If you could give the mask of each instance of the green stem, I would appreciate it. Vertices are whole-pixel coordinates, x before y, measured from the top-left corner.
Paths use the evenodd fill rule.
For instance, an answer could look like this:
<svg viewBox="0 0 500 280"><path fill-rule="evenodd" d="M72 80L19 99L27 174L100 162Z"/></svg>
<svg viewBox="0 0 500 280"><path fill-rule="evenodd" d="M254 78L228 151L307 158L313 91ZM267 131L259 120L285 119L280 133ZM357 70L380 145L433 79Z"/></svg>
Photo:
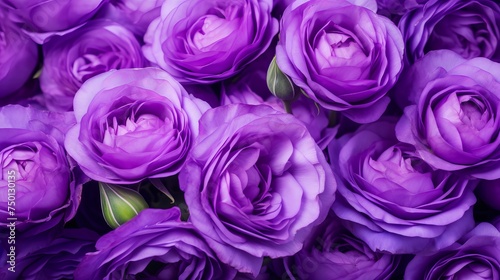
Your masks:
<svg viewBox="0 0 500 280"><path fill-rule="evenodd" d="M292 114L292 110L291 103L292 102L288 101L283 100L284 107L285 111L289 114Z"/></svg>

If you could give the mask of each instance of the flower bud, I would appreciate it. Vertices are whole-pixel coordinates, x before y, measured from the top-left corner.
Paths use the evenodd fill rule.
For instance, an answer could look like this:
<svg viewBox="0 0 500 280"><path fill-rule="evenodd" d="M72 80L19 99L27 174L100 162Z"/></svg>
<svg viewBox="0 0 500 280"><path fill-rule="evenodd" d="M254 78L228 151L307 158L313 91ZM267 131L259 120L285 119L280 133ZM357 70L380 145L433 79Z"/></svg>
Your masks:
<svg viewBox="0 0 500 280"><path fill-rule="evenodd" d="M118 227L136 216L139 212L148 207L148 205L142 196L136 191L116 185L99 182L101 204L102 212L106 222L113 229Z"/></svg>
<svg viewBox="0 0 500 280"><path fill-rule="evenodd" d="M276 57L274 57L269 66L267 74L267 84L270 91L273 95L280 99L284 101L291 101L295 99L296 93L295 87L293 83L288 76L283 73L279 68L276 62Z"/></svg>

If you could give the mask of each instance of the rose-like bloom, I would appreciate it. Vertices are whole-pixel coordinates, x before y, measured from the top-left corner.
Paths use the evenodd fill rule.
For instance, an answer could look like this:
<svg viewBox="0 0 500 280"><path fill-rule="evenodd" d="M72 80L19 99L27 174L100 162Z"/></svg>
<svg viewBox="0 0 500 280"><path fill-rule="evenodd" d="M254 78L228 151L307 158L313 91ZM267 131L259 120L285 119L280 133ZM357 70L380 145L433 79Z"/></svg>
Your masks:
<svg viewBox="0 0 500 280"><path fill-rule="evenodd" d="M182 167L196 135L198 131L198 120L203 112L209 108L207 103L189 95L180 84L164 71L156 68L114 70L98 75L86 81L75 95L74 107L77 124L69 130L66 137L65 146L70 156L75 159L85 173L94 180L111 183L124 184L136 183L146 178L157 178L166 177L178 173Z"/></svg>
<svg viewBox="0 0 500 280"><path fill-rule="evenodd" d="M405 274L405 280L427 280L450 279L483 279L500 280L500 231L492 225L487 223L481 223L469 233L451 246L431 255L418 255L408 264Z"/></svg>
<svg viewBox="0 0 500 280"><path fill-rule="evenodd" d="M24 257L16 259L15 273L8 271L5 265L0 272L1 279L23 279L27 280L42 279L49 279L53 280L66 279L73 279L73 274L75 269L79 265L85 254L95 250L95 243L99 237L96 233L86 229L65 229L59 237L55 239L47 245L35 251ZM24 240L17 240L17 244L23 247L25 246Z"/></svg>
<svg viewBox="0 0 500 280"><path fill-rule="evenodd" d="M399 23L405 41L407 62L412 64L421 58L431 50L449 49L456 52L465 58L484 57L496 60L500 59L500 8L498 4L490 0L430 0L423 6L406 13Z"/></svg>
<svg viewBox="0 0 500 280"><path fill-rule="evenodd" d="M43 45L44 63L40 78L40 85L45 95L48 108L52 110L72 110L74 95L85 81L92 77L112 69L133 68L140 68L146 66L146 61L143 56L140 45L132 33L118 24L107 20L92 21L70 33L60 36L52 36L48 42Z"/></svg>
<svg viewBox="0 0 500 280"><path fill-rule="evenodd" d="M236 74L265 51L278 30L278 21L271 17L272 0L236 0L232 1L218 0L175 0L165 2L162 7L161 16L152 22L144 38L146 45L143 49L146 57L151 61L168 72L181 82L190 83L212 83L226 79Z"/></svg>
<svg viewBox="0 0 500 280"><path fill-rule="evenodd" d="M78 206L83 178L69 162L63 147L64 134L70 126L74 124L74 117L71 113L62 114L36 110L32 108L15 105L0 108L0 153L1 167L0 192L4 195L0 195L0 223L3 232L7 230L6 226L11 222L7 218L16 217L16 231L19 237L26 235L32 236L59 226L73 217ZM7 203L13 200L15 204Z"/></svg>
<svg viewBox="0 0 500 280"><path fill-rule="evenodd" d="M341 111L352 120L363 123L377 120L385 110L390 100L386 95L397 79L402 68L403 50L403 40L400 32L390 20L365 7L355 5L346 1L328 0L313 0L311 1L296 1L285 11L281 23L280 40L276 49L277 64L283 72L291 78L294 83L305 91L308 96L325 108L330 110Z"/></svg>
<svg viewBox="0 0 500 280"><path fill-rule="evenodd" d="M178 208L172 208L167 210L159 209L147 209L142 211L133 219L99 239L96 245L97 251L86 255L74 273L75 279L79 280L98 279L192 279L206 280L215 279L233 279L238 271L220 262L201 236L189 222L181 222L180 217L180 212Z"/></svg>
<svg viewBox="0 0 500 280"><path fill-rule="evenodd" d="M80 0L47 0L43 1L35 0L4 0L4 2L11 10L11 12L20 17L23 21L27 30L39 33L47 33L59 31L64 31L78 26L89 20L100 8L100 7L109 0L86 0L83 2Z"/></svg>
<svg viewBox="0 0 500 280"><path fill-rule="evenodd" d="M453 171L461 170L461 174L489 180L500 178L500 138L498 134L500 127L500 64L484 58L464 59L454 52L447 50L443 50L430 53L412 67L401 79L401 84L397 86L396 95L407 96L409 100L400 102L411 104L405 108L404 113L397 126L396 133L399 140L414 145L419 156L432 166L438 169Z"/></svg>
<svg viewBox="0 0 500 280"><path fill-rule="evenodd" d="M352 235L348 230L344 228L339 219L331 213L323 224L315 228L313 232L308 238L303 249L293 256L276 261L284 264L285 273L292 279L340 279L347 280L370 279L388 279L394 272L399 262L400 257L396 255L386 254L372 251L365 243Z"/></svg>
<svg viewBox="0 0 500 280"><path fill-rule="evenodd" d="M333 206L334 212L342 219L346 220L348 228L374 251L385 251L397 254L413 253L437 250L450 245L473 227L472 207L476 200L473 193L475 183L450 172L433 169L422 160L416 156L414 147L398 141L394 134L396 120L385 119L378 122L362 126L355 132L333 141L329 147L330 157L333 161L334 174L339 177L338 198Z"/></svg>
<svg viewBox="0 0 500 280"><path fill-rule="evenodd" d="M38 50L36 44L27 36L22 32L23 31L7 18L7 12L0 5L0 19L1 17L0 27L0 98L3 98L14 93L24 85L31 76L38 61Z"/></svg>
<svg viewBox="0 0 500 280"><path fill-rule="evenodd" d="M228 263L243 272L251 272L254 276L258 273L264 256L279 257L293 254L300 250L303 242L313 227L323 221L334 199L336 183L324 156L304 125L292 115L277 111L266 105L231 104L207 111L200 120L200 133L193 147L191 155L179 176L180 188L185 191L185 199L190 211L190 219L198 230L206 236L206 240L223 262Z"/></svg>
<svg viewBox="0 0 500 280"><path fill-rule="evenodd" d="M165 0L151 0L147 1L141 0L111 0L109 4L104 7L101 11L103 17L109 18L124 25L130 30L142 37L145 33L150 23L155 19L160 16L161 7Z"/></svg>

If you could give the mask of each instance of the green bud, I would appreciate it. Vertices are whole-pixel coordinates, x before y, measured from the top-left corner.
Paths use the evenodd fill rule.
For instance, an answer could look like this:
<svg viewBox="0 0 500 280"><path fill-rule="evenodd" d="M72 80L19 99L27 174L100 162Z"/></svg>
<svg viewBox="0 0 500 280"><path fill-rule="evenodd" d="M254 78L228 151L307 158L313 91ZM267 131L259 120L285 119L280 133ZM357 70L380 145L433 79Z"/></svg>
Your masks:
<svg viewBox="0 0 500 280"><path fill-rule="evenodd" d="M101 205L103 215L108 225L113 229L118 227L131 219L144 209L148 208L148 205L142 196L137 192L133 190L115 185L100 182L99 184Z"/></svg>
<svg viewBox="0 0 500 280"><path fill-rule="evenodd" d="M295 87L290 78L281 71L278 66L276 62L276 58L275 56L269 66L267 74L267 84L270 91L273 95L280 99L284 101L292 101L295 99L296 93Z"/></svg>

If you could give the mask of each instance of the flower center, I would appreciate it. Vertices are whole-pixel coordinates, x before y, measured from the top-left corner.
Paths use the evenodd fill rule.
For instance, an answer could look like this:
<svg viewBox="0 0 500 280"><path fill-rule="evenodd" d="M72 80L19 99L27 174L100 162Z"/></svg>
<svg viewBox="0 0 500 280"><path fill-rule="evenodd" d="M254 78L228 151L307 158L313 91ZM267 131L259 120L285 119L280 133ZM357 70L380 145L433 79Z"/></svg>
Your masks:
<svg viewBox="0 0 500 280"><path fill-rule="evenodd" d="M366 190L375 195L403 206L412 207L420 205L425 202L419 194L424 193L429 194L425 198L432 198L437 195L441 194L441 190L436 189L432 169L425 163L414 155L414 148L406 144L397 144L378 153L366 156L363 166L362 176L364 181L368 182L372 187ZM366 183L361 183L361 185L366 185Z"/></svg>
<svg viewBox="0 0 500 280"><path fill-rule="evenodd" d="M191 36L195 47L200 50L205 51L217 50L217 43L224 40L232 34L240 27L240 7L232 5L227 7L224 9L217 8L214 14L209 14L200 18L194 26L194 34Z"/></svg>
<svg viewBox="0 0 500 280"><path fill-rule="evenodd" d="M460 103L460 109L459 116L462 122L468 126L477 130L481 130L486 124L488 115L489 115L485 108L484 104L480 103L478 99L473 99Z"/></svg>
<svg viewBox="0 0 500 280"><path fill-rule="evenodd" d="M413 174L422 174L430 180L430 177L424 175L431 171L430 167L422 164L422 161L417 158L413 157L402 150L396 145L386 150L376 159L370 158L370 166L382 176L400 185L404 186L408 179ZM433 185L430 181L426 185L432 189L433 189ZM425 187L423 184L422 186L419 187Z"/></svg>
<svg viewBox="0 0 500 280"><path fill-rule="evenodd" d="M49 170L57 168L58 164L58 161L53 151L38 142L34 142L30 143L25 143L10 147L1 152L0 159L2 162L2 168L5 170L14 170L16 173L16 180L32 181L36 182L40 168Z"/></svg>
<svg viewBox="0 0 500 280"><path fill-rule="evenodd" d="M450 143L458 149L466 151L471 150L489 143L491 138L495 132L494 126L492 123L490 110L480 94L474 91L472 92L466 89L462 90L457 90L438 101L434 108L434 112L440 129L449 133L443 133L443 137ZM453 129L452 134L449 130Z"/></svg>
<svg viewBox="0 0 500 280"><path fill-rule="evenodd" d="M367 57L361 45L356 40L354 34L347 30L331 22L329 22L316 36L314 40L316 62L321 73L342 81L351 81L366 78L369 73L369 67ZM348 71L338 71L339 66L348 69Z"/></svg>
<svg viewBox="0 0 500 280"><path fill-rule="evenodd" d="M359 50L359 48L352 38L344 34L336 33L329 33L324 36L326 41L327 41L331 48L331 56L345 59L349 59L353 57Z"/></svg>
<svg viewBox="0 0 500 280"><path fill-rule="evenodd" d="M136 112L132 111L130 116L128 117L121 123L118 117L116 116L113 117L111 123L107 122L107 127L105 131L104 136L103 143L109 146L116 146L117 142L121 136L132 136L135 134L139 136L146 132L156 131L165 125L165 121L161 120L156 116L152 114L144 114L136 116Z"/></svg>
<svg viewBox="0 0 500 280"><path fill-rule="evenodd" d="M38 149L39 143L34 143L32 144L22 144L4 152L3 154L2 161L3 165L2 166L4 170L14 170L18 175L17 179L24 178L28 178L28 174L36 167L36 160Z"/></svg>

